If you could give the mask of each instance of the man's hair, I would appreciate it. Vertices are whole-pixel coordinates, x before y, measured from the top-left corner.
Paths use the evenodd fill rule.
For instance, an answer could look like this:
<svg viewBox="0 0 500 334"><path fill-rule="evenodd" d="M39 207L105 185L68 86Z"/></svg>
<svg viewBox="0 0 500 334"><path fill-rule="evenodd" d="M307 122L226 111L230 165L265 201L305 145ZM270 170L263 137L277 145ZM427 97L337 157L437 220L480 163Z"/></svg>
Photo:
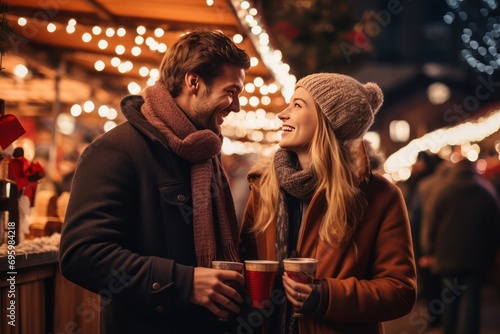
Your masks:
<svg viewBox="0 0 500 334"><path fill-rule="evenodd" d="M250 66L250 60L248 54L243 50L237 47L230 38L219 31L208 31L196 30L179 37L181 38L168 49L161 63L159 71L160 73L159 81L165 84L172 97L178 96L182 89L186 73L195 73L201 77L209 87L214 78L221 75L222 66L227 64L236 66L247 70Z"/></svg>

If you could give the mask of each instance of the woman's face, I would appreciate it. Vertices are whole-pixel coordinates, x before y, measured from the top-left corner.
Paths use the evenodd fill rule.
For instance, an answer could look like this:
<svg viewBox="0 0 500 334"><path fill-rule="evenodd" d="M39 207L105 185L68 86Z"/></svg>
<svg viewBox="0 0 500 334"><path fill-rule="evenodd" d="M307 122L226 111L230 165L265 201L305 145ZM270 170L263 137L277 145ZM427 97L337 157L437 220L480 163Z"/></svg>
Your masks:
<svg viewBox="0 0 500 334"><path fill-rule="evenodd" d="M298 155L305 153L307 154L314 134L318 125L318 119L315 102L310 94L303 87L298 87L295 91L288 106L276 116L283 122L282 129L281 139L279 142L280 147L293 151Z"/></svg>

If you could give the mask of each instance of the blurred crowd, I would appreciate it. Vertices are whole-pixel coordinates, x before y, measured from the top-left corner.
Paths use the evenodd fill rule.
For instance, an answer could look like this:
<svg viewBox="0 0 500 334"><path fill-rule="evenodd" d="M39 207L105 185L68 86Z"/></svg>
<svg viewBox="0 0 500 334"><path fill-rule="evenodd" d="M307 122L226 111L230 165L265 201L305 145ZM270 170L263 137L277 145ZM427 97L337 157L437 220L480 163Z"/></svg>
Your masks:
<svg viewBox="0 0 500 334"><path fill-rule="evenodd" d="M418 274L419 296L428 306L429 327L443 326L444 333L477 333L480 327L481 301L481 291L486 284L494 284L500 299L500 258L499 254L500 236L499 192L500 188L499 177L500 173L492 171L479 173L476 163L463 159L454 164L435 155L421 153L413 167L412 177L400 185L406 198L411 227Z"/></svg>

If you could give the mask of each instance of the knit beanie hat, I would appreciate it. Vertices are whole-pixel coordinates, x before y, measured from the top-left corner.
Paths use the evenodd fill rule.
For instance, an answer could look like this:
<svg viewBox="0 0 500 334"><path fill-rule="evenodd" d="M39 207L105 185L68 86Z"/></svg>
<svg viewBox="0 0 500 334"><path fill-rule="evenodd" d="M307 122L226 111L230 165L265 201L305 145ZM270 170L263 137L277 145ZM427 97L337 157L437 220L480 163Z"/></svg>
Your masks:
<svg viewBox="0 0 500 334"><path fill-rule="evenodd" d="M310 94L319 106L321 110L328 120L337 138L342 141L350 140L359 138L363 136L374 122L374 116L378 111L383 101L383 95L382 91L378 85L371 82L364 84L349 76L333 73L315 73L307 76L298 81L295 88L302 87Z"/></svg>

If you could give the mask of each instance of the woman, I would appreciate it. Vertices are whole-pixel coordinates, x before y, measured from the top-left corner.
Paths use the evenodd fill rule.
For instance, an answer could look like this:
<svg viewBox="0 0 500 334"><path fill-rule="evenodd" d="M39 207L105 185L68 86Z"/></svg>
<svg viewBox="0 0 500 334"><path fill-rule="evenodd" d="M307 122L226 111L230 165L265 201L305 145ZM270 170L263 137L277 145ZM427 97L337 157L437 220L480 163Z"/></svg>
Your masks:
<svg viewBox="0 0 500 334"><path fill-rule="evenodd" d="M255 168L248 176L252 189L247 205L241 232L242 259L264 259L281 261L289 257L306 257L318 259L316 281L312 284L296 283L280 271L274 288L284 292L286 299L275 298L272 311L264 326L264 333L383 333L383 322L400 317L411 311L416 298L416 278L409 223L404 199L398 188L381 176L372 172L374 161L362 139L383 101L382 90L374 83L362 84L348 76L330 73L320 73L307 76L297 83L290 103L278 116L283 123L280 147L269 164ZM289 316L297 308L303 315L299 318Z"/></svg>

